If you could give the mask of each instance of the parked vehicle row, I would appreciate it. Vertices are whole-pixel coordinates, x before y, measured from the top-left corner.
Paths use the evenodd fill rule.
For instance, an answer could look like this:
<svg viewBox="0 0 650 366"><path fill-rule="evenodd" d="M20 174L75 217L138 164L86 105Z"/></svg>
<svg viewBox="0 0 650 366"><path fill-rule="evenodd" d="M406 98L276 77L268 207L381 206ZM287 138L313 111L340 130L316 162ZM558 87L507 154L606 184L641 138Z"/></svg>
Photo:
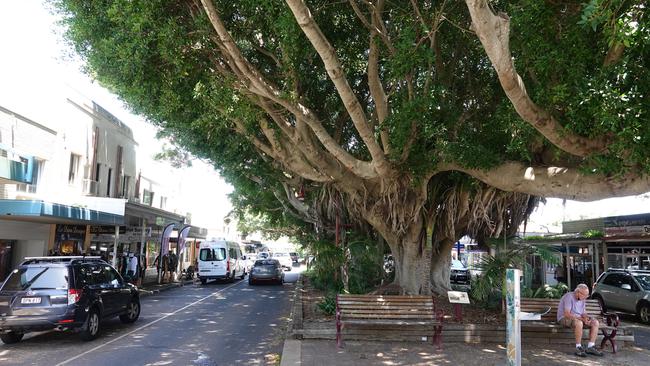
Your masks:
<svg viewBox="0 0 650 366"><path fill-rule="evenodd" d="M78 332L83 340L92 340L99 334L102 320L118 316L123 323L134 323L140 316L140 302L137 287L125 281L113 267L98 257L29 257L9 275L0 289L0 339L7 344L19 342L26 333L53 329L62 331L71 330Z"/></svg>

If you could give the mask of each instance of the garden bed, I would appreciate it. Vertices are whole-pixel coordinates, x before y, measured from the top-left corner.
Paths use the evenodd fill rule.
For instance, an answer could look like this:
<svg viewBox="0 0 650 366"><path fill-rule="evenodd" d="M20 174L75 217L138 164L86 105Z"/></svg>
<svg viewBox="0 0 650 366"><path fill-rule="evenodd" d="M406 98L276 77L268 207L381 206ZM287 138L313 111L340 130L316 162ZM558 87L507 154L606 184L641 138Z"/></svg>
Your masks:
<svg viewBox="0 0 650 366"><path fill-rule="evenodd" d="M454 318L454 306L449 302L447 297L439 296L434 296L437 309L443 310L445 317L445 323L458 324L478 324L501 325L505 324L505 315L501 314L500 310L495 310L485 309L473 304L462 304L462 322ZM308 277L303 276L301 280L303 281L302 300L303 322L328 322L334 320L334 315L327 315L319 308L318 304L324 301L327 295L327 292L314 288L310 282ZM382 293L387 294L391 293L391 287L386 287L382 289Z"/></svg>

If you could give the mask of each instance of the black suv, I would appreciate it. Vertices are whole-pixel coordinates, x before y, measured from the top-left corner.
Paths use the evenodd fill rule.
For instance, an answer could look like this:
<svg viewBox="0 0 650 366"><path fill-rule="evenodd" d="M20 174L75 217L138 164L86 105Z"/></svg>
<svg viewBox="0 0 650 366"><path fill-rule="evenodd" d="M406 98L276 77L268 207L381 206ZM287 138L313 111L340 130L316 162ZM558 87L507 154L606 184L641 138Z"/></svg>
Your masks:
<svg viewBox="0 0 650 366"><path fill-rule="evenodd" d="M126 282L113 267L98 257L83 257L36 257L28 258L9 275L0 289L0 339L7 344L19 342L26 332L51 330L76 330L84 340L92 340L99 334L101 320L117 316L125 323L132 323L138 319L140 312L139 292L135 286Z"/></svg>

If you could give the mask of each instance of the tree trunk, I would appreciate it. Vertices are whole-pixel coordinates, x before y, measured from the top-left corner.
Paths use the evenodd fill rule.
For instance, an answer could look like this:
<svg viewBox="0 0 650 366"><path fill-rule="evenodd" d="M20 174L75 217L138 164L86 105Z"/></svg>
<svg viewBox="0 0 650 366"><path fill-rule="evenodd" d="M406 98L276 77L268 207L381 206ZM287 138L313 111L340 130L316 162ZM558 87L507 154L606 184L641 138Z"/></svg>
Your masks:
<svg viewBox="0 0 650 366"><path fill-rule="evenodd" d="M431 272L432 292L441 295L445 295L451 290L450 283L451 253L451 248L446 245L442 245L442 250L437 255L433 256L432 261Z"/></svg>
<svg viewBox="0 0 650 366"><path fill-rule="evenodd" d="M419 247L418 243L408 242L403 242L398 245L398 250L393 250L393 257L395 261L395 283L399 285L407 294L431 294L431 254L430 250L425 250L420 253Z"/></svg>
<svg viewBox="0 0 650 366"><path fill-rule="evenodd" d="M446 240L428 245L424 228L424 222L420 220L414 220L410 224L406 234L399 236L381 233L385 238L391 250L395 264L395 276L394 283L400 286L405 293L414 295L419 294L426 295L434 293L444 295L450 290L450 275L451 251L454 241Z"/></svg>

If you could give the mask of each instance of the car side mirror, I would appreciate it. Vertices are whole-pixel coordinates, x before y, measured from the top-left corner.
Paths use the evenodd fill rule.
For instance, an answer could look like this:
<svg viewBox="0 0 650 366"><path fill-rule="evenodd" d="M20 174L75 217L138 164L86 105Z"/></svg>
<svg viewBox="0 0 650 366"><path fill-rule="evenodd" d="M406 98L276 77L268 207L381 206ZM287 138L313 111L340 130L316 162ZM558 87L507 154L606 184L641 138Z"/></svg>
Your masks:
<svg viewBox="0 0 650 366"><path fill-rule="evenodd" d="M627 284L622 284L621 287L623 289L631 291L631 285Z"/></svg>
<svg viewBox="0 0 650 366"><path fill-rule="evenodd" d="M243 258L241 259L246 260L247 259L245 255L241 257Z"/></svg>

